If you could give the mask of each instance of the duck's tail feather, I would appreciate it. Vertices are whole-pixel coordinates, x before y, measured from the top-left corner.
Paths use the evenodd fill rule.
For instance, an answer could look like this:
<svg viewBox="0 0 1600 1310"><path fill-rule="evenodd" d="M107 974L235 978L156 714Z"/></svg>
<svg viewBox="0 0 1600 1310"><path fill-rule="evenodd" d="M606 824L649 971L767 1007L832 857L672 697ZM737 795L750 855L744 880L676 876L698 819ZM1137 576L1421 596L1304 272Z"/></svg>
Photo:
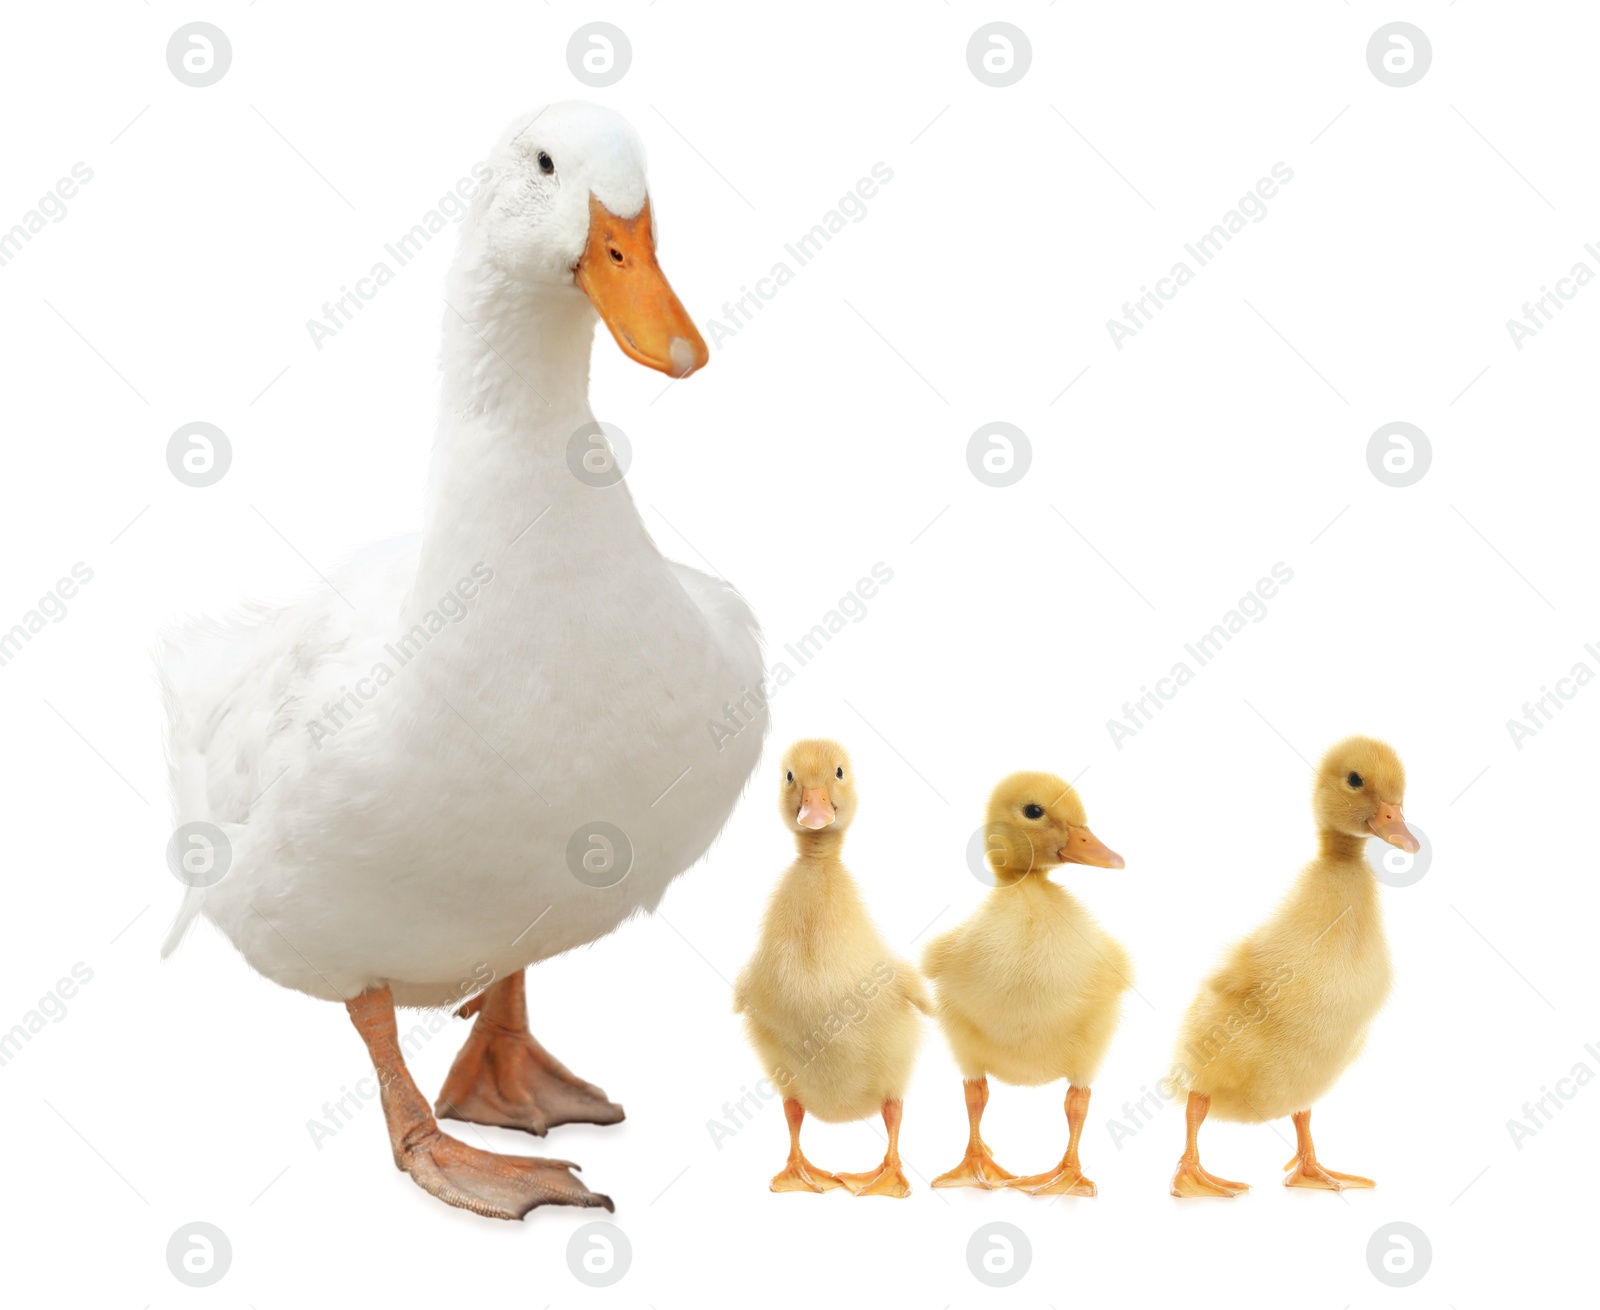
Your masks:
<svg viewBox="0 0 1600 1310"><path fill-rule="evenodd" d="M170 638L157 653L157 667L167 718L166 748L175 826L208 816L205 756L193 746L193 726L187 721L182 693L192 676L186 664L186 646L180 639ZM202 887L186 886L176 915L160 948L160 958L166 960L181 944L204 906L206 890Z"/></svg>
<svg viewBox="0 0 1600 1310"><path fill-rule="evenodd" d="M204 794L205 758L192 750L174 752L172 763L176 818L180 824L204 816L206 812ZM164 961L179 947L204 906L205 887L186 886L180 906L161 948L161 957Z"/></svg>
<svg viewBox="0 0 1600 1310"><path fill-rule="evenodd" d="M186 889L177 914L161 946L160 957L165 961L183 941L194 921L198 916L204 902L204 889L191 887Z"/></svg>

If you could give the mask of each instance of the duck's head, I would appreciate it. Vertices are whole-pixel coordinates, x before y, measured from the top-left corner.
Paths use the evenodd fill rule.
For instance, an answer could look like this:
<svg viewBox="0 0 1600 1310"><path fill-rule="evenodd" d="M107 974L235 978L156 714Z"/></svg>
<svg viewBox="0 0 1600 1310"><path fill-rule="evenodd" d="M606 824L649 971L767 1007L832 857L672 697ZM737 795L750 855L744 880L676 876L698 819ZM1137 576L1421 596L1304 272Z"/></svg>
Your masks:
<svg viewBox="0 0 1600 1310"><path fill-rule="evenodd" d="M493 174L476 217L486 256L515 286L562 289L586 296L623 350L632 359L678 378L702 368L710 356L706 344L660 269L655 254L656 232L648 193L643 146L630 125L618 114L587 102L556 102L513 121L488 157Z"/></svg>
<svg viewBox="0 0 1600 1310"><path fill-rule="evenodd" d="M780 811L787 826L796 834L819 833L826 830L842 833L854 818L857 802L853 771L847 752L836 742L826 739L803 739L792 744L784 754L780 767Z"/></svg>
<svg viewBox="0 0 1600 1310"><path fill-rule="evenodd" d="M1069 863L1116 869L1124 868L1124 860L1095 837L1088 827L1082 801L1072 786L1056 775L1040 772L1017 772L1000 781L990 796L985 833L989 866L1002 885Z"/></svg>
<svg viewBox="0 0 1600 1310"><path fill-rule="evenodd" d="M1415 853L1420 844L1404 823L1405 771L1397 753L1388 745L1371 737L1353 736L1334 745L1325 755L1317 771L1313 799L1315 817L1322 830L1359 838L1375 836L1405 851Z"/></svg>

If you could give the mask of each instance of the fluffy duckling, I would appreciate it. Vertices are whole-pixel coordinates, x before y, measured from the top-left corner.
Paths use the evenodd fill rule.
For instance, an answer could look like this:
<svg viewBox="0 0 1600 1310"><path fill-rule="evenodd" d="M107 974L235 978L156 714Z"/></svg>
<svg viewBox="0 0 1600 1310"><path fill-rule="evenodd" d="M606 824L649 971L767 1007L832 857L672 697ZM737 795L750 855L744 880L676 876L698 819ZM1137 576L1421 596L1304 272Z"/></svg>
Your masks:
<svg viewBox="0 0 1600 1310"><path fill-rule="evenodd" d="M1048 871L1068 863L1121 870L1125 862L1089 832L1081 799L1068 783L1049 773L1020 772L1003 779L990 798L987 822L988 862L998 881L980 908L966 922L934 939L926 949L922 969L934 985L937 1017L963 1075L970 1136L961 1165L935 1179L932 1186L1017 1187L1035 1194L1096 1195L1096 1188L1079 1166L1079 1142L1090 1099L1090 1083L1111 1041L1133 970L1125 952L1065 889L1049 880ZM1007 1083L1031 1086L1065 1078L1069 1143L1060 1165L1041 1174L1019 1178L997 1165L979 1132L991 1074Z"/></svg>
<svg viewBox="0 0 1600 1310"><path fill-rule="evenodd" d="M1179 1039L1173 1080L1188 1089L1186 1146L1170 1187L1174 1196L1234 1196L1249 1185L1214 1177L1200 1165L1196 1134L1209 1111L1226 1120L1258 1123L1292 1114L1298 1146L1284 1185L1332 1190L1375 1186L1370 1179L1328 1170L1317 1161L1310 1130L1310 1108L1356 1057L1391 985L1391 963L1382 925L1377 880L1365 857L1365 842L1373 836L1411 853L1419 847L1403 820L1404 769L1392 747L1359 735L1334 745L1322 760L1314 782L1313 809L1319 832L1319 851L1271 919L1238 944L1189 1007Z"/></svg>
<svg viewBox="0 0 1600 1310"><path fill-rule="evenodd" d="M791 1146L785 1168L770 1181L772 1191L823 1191L843 1185L856 1195L908 1196L910 1189L897 1152L902 1102L921 1036L917 1011L932 1012L924 985L910 965L893 954L870 920L855 882L840 858L843 837L858 808L853 770L845 749L831 740L796 741L782 757L779 810L795 838L798 854L773 893L764 918L758 948L735 983L735 1013L743 1013L749 1037L773 1083L782 1090ZM807 1110L827 1123L859 1120L879 1108L888 1134L888 1150L879 1169L859 1174L832 1174L816 1168L801 1152L798 1135Z"/></svg>

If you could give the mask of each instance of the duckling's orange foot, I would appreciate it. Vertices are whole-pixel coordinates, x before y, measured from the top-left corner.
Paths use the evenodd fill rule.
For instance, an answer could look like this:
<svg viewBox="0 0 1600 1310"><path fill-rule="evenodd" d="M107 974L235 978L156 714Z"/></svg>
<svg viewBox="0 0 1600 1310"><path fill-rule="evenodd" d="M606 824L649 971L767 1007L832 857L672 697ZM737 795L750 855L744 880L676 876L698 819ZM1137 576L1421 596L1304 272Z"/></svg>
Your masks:
<svg viewBox="0 0 1600 1310"><path fill-rule="evenodd" d="M977 1148L969 1146L960 1164L951 1170L935 1178L932 1182L932 1187L973 1187L988 1190L1004 1187L1017 1177L997 1164L985 1145Z"/></svg>
<svg viewBox="0 0 1600 1310"><path fill-rule="evenodd" d="M838 1173L835 1178L855 1196L884 1196L902 1198L911 1195L911 1187L900 1165L886 1163L876 1170L864 1173Z"/></svg>
<svg viewBox="0 0 1600 1310"><path fill-rule="evenodd" d="M1204 1170L1197 1159L1193 1160L1183 1158L1179 1163L1171 1183L1170 1194L1181 1198L1204 1197L1234 1197L1250 1189L1248 1184L1221 1179Z"/></svg>
<svg viewBox="0 0 1600 1310"><path fill-rule="evenodd" d="M1337 1191L1352 1189L1376 1188L1375 1182L1369 1178L1341 1173L1324 1168L1314 1158L1297 1155L1283 1167L1291 1172L1285 1175L1284 1186Z"/></svg>
<svg viewBox="0 0 1600 1310"><path fill-rule="evenodd" d="M501 1155L479 1151L432 1128L396 1153L396 1163L424 1190L451 1205L488 1217L516 1221L540 1205L555 1204L614 1209L610 1198L590 1191L569 1172L578 1166L566 1161Z"/></svg>
<svg viewBox="0 0 1600 1310"><path fill-rule="evenodd" d="M623 1107L609 1101L602 1090L571 1073L528 1032L503 1029L481 1014L451 1069L434 1107L437 1117L517 1129L543 1136L550 1127L568 1123L614 1124L625 1119Z"/></svg>
<svg viewBox="0 0 1600 1310"><path fill-rule="evenodd" d="M1026 1191L1031 1195L1065 1195L1091 1197L1097 1196L1097 1186L1085 1177L1078 1166L1063 1163L1056 1170L1030 1176L1014 1178L1006 1184L1010 1187Z"/></svg>
<svg viewBox="0 0 1600 1310"><path fill-rule="evenodd" d="M813 1192L822 1192L845 1186L836 1175L818 1169L803 1157L790 1157L785 1169L771 1179L770 1190L774 1192L806 1191Z"/></svg>

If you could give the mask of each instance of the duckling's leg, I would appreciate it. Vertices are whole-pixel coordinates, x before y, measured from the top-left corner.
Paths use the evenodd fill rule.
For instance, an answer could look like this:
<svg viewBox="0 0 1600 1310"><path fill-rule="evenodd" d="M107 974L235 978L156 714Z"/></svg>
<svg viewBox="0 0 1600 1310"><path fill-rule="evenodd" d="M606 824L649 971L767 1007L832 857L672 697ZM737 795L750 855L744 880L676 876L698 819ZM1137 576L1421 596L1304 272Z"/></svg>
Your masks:
<svg viewBox="0 0 1600 1310"><path fill-rule="evenodd" d="M1171 1195L1182 1198L1210 1196L1233 1197L1250 1188L1248 1184L1221 1179L1204 1170L1200 1164L1197 1141L1198 1131L1209 1109L1210 1097L1191 1091L1188 1096L1186 1108L1186 1148L1179 1162L1170 1187Z"/></svg>
<svg viewBox="0 0 1600 1310"><path fill-rule="evenodd" d="M1079 1165L1078 1148L1090 1098L1090 1088L1070 1085L1064 1103L1069 1126L1069 1141L1064 1158L1055 1170L1031 1176L1012 1179L1007 1185L1037 1195L1055 1194L1094 1197L1097 1193L1096 1185L1084 1176Z"/></svg>
<svg viewBox="0 0 1600 1310"><path fill-rule="evenodd" d="M1331 1171L1321 1166L1317 1161L1310 1131L1310 1109L1292 1115L1297 1134L1297 1153L1283 1168L1291 1171L1284 1179L1284 1186L1340 1191L1347 1188L1356 1189L1375 1187L1375 1182L1368 1178Z"/></svg>
<svg viewBox="0 0 1600 1310"><path fill-rule="evenodd" d="M989 1095L986 1075L976 1079L964 1080L963 1087L969 1120L969 1139L962 1162L955 1168L935 1178L931 1185L935 1187L967 1186L990 1189L1005 1185L1016 1176L998 1165L980 1136L980 1123Z"/></svg>
<svg viewBox="0 0 1600 1310"><path fill-rule="evenodd" d="M859 1174L839 1173L834 1176L855 1195L886 1196L902 1198L910 1195L911 1189L903 1171L898 1151L898 1136L902 1113L902 1103L897 1100L885 1100L880 1110L888 1133L888 1146L884 1160L877 1170Z"/></svg>
<svg viewBox="0 0 1600 1310"><path fill-rule="evenodd" d="M543 1136L549 1127L575 1122L609 1125L624 1120L623 1108L609 1101L602 1090L576 1077L532 1036L528 1028L524 972L520 971L496 982L457 1011L458 1017L478 1017L445 1082L434 1107L438 1117L517 1129Z"/></svg>
<svg viewBox="0 0 1600 1310"><path fill-rule="evenodd" d="M577 1166L565 1161L499 1155L475 1149L443 1134L406 1068L398 1039L392 994L386 985L345 1002L349 1013L373 1060L396 1165L426 1191L447 1203L489 1217L518 1220L540 1204L554 1203L613 1209L610 1198L588 1191L569 1171Z"/></svg>
<svg viewBox="0 0 1600 1310"><path fill-rule="evenodd" d="M822 1171L805 1159L799 1145L799 1135L805 1112L800 1102L792 1098L784 1098L783 1107L790 1134L790 1151L785 1168L771 1180L770 1189L775 1192L798 1191L820 1192L837 1188L843 1185L835 1175Z"/></svg>

